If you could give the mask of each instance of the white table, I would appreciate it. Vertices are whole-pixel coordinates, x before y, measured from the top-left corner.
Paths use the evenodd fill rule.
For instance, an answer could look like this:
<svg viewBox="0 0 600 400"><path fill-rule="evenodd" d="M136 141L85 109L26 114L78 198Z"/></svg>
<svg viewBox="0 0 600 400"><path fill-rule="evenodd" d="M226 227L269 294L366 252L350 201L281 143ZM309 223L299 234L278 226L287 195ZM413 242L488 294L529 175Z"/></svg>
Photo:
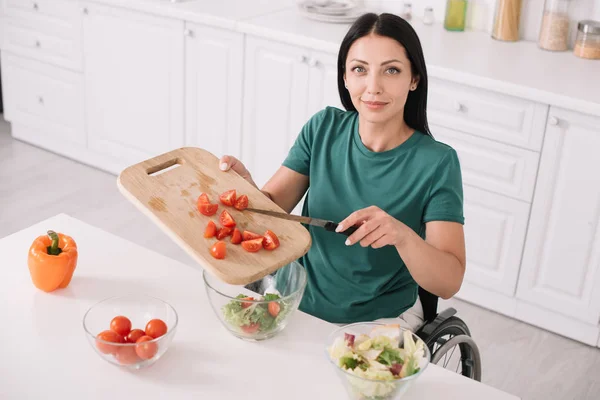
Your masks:
<svg viewBox="0 0 600 400"><path fill-rule="evenodd" d="M335 326L301 312L296 312L285 331L273 339L257 343L245 342L230 335L221 325L208 303L200 271L110 234L66 215L61 214L0 240L1 267L0 290L0 320L3 324L0 334L0 399L44 399L49 398L72 399L192 399L346 399L346 394L324 352L324 339ZM128 293L150 294L170 302L179 313L180 323L172 345L165 355L152 367L135 372L124 370L101 359L88 344L82 328L82 315L94 303L106 297ZM49 228L75 237L79 250L79 262L69 288L48 294L36 289L31 282L26 262L28 249L34 238L45 233ZM431 364L408 393L405 399L464 399L509 400L515 397Z"/></svg>

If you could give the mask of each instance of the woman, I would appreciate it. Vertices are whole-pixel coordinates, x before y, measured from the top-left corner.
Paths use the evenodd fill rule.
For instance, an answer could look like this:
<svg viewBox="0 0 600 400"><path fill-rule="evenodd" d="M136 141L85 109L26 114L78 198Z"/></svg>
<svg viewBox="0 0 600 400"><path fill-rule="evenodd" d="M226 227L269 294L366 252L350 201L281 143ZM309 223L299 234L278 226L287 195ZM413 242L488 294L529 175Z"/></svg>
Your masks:
<svg viewBox="0 0 600 400"><path fill-rule="evenodd" d="M301 214L340 222L339 230L360 224L360 228L349 237L308 226L313 242L309 251L301 260L308 273L308 284L299 309L332 323L347 323L400 317L398 323L415 330L423 320L423 312L418 297L418 286L444 299L452 297L461 287L465 269L465 256L462 181L459 161L454 149L431 138L426 117L427 75L420 41L411 26L400 17L390 14L365 14L353 24L341 44L338 59L338 88L345 111L329 107L315 114L304 126L283 164L262 189L263 193L289 213L309 190ZM223 156L220 161L222 170L232 169L256 186L249 172L240 161L230 156Z"/></svg>

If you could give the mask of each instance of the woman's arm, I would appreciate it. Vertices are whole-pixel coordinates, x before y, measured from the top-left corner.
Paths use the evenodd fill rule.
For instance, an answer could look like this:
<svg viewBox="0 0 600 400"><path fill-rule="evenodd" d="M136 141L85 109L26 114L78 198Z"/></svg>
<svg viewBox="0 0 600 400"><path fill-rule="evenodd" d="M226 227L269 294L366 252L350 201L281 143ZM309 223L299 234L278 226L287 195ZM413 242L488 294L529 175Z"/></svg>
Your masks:
<svg viewBox="0 0 600 400"><path fill-rule="evenodd" d="M288 213L293 210L306 192L309 185L309 177L284 166L281 166L265 185L261 190L253 180L251 175L242 162L232 156L223 156L220 161L220 169L224 171L231 169L238 173L242 177L262 192L274 202Z"/></svg>
<svg viewBox="0 0 600 400"><path fill-rule="evenodd" d="M466 257L463 226L456 222L434 221L426 223L426 241L410 228L377 207L373 206L354 212L338 225L338 231L342 231L353 225L361 225L348 239L346 245L352 245L358 242L364 247L370 246L374 248L379 248L389 244L395 246L417 284L426 290L442 298L447 299L457 293L462 284L466 266Z"/></svg>

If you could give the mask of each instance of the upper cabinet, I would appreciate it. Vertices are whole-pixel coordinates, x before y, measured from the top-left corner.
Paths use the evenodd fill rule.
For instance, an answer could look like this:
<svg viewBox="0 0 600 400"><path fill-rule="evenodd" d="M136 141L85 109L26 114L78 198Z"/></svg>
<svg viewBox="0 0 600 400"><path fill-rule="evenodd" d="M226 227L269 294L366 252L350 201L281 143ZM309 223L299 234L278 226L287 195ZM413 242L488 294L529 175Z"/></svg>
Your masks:
<svg viewBox="0 0 600 400"><path fill-rule="evenodd" d="M341 107L336 84L336 59L331 54L312 51L308 49L253 37L246 37L243 117L243 141L242 158L258 186L262 187L281 165L303 126L313 114L327 106Z"/></svg>
<svg viewBox="0 0 600 400"><path fill-rule="evenodd" d="M187 23L185 31L185 97L186 145L204 148L218 157L226 153L240 158L242 138L241 132L242 126L243 65L244 44L243 34L226 30Z"/></svg>
<svg viewBox="0 0 600 400"><path fill-rule="evenodd" d="M83 47L85 71L85 103L88 143L91 150L113 160L116 166L124 167L184 145L184 21L158 17L93 3L83 3Z"/></svg>
<svg viewBox="0 0 600 400"><path fill-rule="evenodd" d="M600 148L600 119L556 108L551 108L548 120L531 214L517 293L518 298L543 308L574 318L592 325L598 325L600 314L600 158L597 153Z"/></svg>

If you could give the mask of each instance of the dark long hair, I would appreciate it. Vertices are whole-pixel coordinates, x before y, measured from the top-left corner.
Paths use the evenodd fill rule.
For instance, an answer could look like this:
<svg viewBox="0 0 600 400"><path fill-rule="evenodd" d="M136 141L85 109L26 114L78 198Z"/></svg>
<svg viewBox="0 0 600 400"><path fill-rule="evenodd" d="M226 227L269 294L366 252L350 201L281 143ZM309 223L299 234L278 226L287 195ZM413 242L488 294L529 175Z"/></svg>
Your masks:
<svg viewBox="0 0 600 400"><path fill-rule="evenodd" d="M428 83L426 67L423 52L419 38L410 24L402 18L393 14L385 13L379 15L372 13L367 13L358 18L351 27L342 41L338 55L338 89L342 105L349 111L357 111L345 86L344 77L346 61L350 47L356 40L372 33L394 39L404 47L411 66L412 75L420 78L416 89L409 92L404 110L404 119L407 125L421 132L432 136L428 125L426 112Z"/></svg>

